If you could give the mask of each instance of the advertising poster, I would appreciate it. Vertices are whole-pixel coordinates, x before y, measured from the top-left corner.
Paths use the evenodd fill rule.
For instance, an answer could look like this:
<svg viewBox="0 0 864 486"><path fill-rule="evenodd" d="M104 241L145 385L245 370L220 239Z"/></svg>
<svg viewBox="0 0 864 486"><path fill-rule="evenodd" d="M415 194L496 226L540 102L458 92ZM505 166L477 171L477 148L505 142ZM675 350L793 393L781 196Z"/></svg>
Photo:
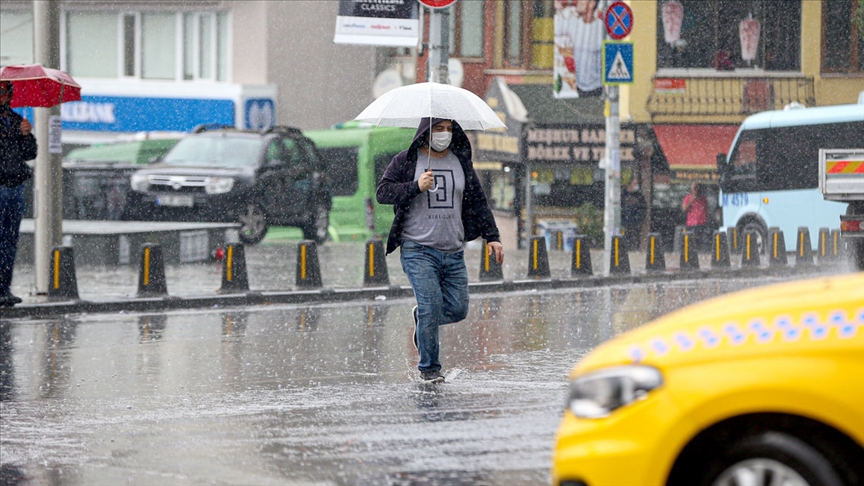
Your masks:
<svg viewBox="0 0 864 486"><path fill-rule="evenodd" d="M418 0L340 0L334 39L334 43L384 46L397 47L417 47L419 33L418 12Z"/></svg>
<svg viewBox="0 0 864 486"><path fill-rule="evenodd" d="M603 16L608 3L604 0L556 0L554 19L554 47L553 88L555 98L572 98L600 96L603 90L602 81L602 47L606 30Z"/></svg>

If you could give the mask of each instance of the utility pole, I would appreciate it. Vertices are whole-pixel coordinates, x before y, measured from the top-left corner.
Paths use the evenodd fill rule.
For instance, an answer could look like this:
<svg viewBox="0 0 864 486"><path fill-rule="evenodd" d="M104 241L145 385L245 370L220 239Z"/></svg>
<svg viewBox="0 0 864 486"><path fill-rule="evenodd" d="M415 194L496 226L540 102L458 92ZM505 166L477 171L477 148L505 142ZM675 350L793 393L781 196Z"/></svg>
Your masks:
<svg viewBox="0 0 864 486"><path fill-rule="evenodd" d="M431 13L430 17L429 38L429 54L427 68L427 81L445 84L449 84L449 33L450 3L443 7L430 7Z"/></svg>
<svg viewBox="0 0 864 486"><path fill-rule="evenodd" d="M36 294L47 294L50 274L50 255L52 247L62 244L62 173L60 153L52 153L50 141L52 120L59 121L60 107L59 103L52 108L34 108L34 131L39 147L36 159L33 183L34 193L34 261ZM59 3L55 0L33 1L34 37L34 54L35 62L51 68L59 68ZM59 133L55 133L54 138L59 140Z"/></svg>

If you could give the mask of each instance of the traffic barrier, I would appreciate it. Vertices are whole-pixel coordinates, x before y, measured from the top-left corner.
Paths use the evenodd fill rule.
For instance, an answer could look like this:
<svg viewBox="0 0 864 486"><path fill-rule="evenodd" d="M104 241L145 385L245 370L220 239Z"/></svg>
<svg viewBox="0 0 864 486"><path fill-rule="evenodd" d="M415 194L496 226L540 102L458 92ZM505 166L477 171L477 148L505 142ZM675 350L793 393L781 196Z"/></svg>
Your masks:
<svg viewBox="0 0 864 486"><path fill-rule="evenodd" d="M817 259L819 263L828 263L836 260L839 255L839 241L832 241L832 233L830 229L826 227L820 227L819 232L817 250Z"/></svg>
<svg viewBox="0 0 864 486"><path fill-rule="evenodd" d="M650 233L647 235L646 246L646 260L645 264L647 273L661 272L666 271L665 257L661 242L661 235L658 233Z"/></svg>
<svg viewBox="0 0 864 486"><path fill-rule="evenodd" d="M137 297L162 297L168 295L164 267L164 261L162 249L159 244L149 243L142 244L141 260L141 264L139 268L139 276Z"/></svg>
<svg viewBox="0 0 864 486"><path fill-rule="evenodd" d="M487 242L484 238L481 253L481 262L479 276L480 281L490 281L503 280L503 270L502 265L498 263L494 257L490 254Z"/></svg>
<svg viewBox="0 0 864 486"><path fill-rule="evenodd" d="M787 265L787 258L785 241L783 232L777 227L772 227L768 229L768 259L769 267L779 266L783 266Z"/></svg>
<svg viewBox="0 0 864 486"><path fill-rule="evenodd" d="M586 239L585 235L577 235L574 236L572 257L571 264L571 277L593 276L593 273L589 246L586 243Z"/></svg>
<svg viewBox="0 0 864 486"><path fill-rule="evenodd" d="M68 246L56 246L51 249L52 263L50 270L50 284L48 290L48 300L52 301L67 300L75 300L79 299L75 269L73 248Z"/></svg>
<svg viewBox="0 0 864 486"><path fill-rule="evenodd" d="M238 243L231 243L226 246L224 251L221 286L217 293L241 293L249 290L247 270L245 259L245 250L243 245Z"/></svg>
<svg viewBox="0 0 864 486"><path fill-rule="evenodd" d="M728 245L730 254L734 254L737 255L741 253L741 236L736 225L731 227L727 228L727 233Z"/></svg>
<svg viewBox="0 0 864 486"><path fill-rule="evenodd" d="M551 276L546 246L546 239L542 236L532 236L529 246L529 254L528 277L532 277L536 279L545 278L550 278Z"/></svg>
<svg viewBox="0 0 864 486"><path fill-rule="evenodd" d="M758 235L756 231L751 230L744 232L742 240L742 250L741 267L760 267L761 264L759 250L757 246L757 241Z"/></svg>
<svg viewBox="0 0 864 486"><path fill-rule="evenodd" d="M679 266L680 270L696 270L700 269L698 254L698 251L696 247L695 233L688 231L684 231L682 234L682 241L680 255L680 262Z"/></svg>
<svg viewBox="0 0 864 486"><path fill-rule="evenodd" d="M630 274L631 272L628 252L622 235L614 235L612 238L612 252L610 264L610 275Z"/></svg>
<svg viewBox="0 0 864 486"><path fill-rule="evenodd" d="M838 229L832 229L830 235L830 246L831 252L834 258L838 260L842 259L845 255L846 248L845 243L841 237L841 231Z"/></svg>
<svg viewBox="0 0 864 486"><path fill-rule="evenodd" d="M318 288L322 286L320 266L319 259L317 253L317 244L312 240L304 240L298 243L298 249L296 269L296 284L298 287L311 288Z"/></svg>
<svg viewBox="0 0 864 486"><path fill-rule="evenodd" d="M365 254L364 275L363 286L388 286L390 282L386 260L386 254L384 242L381 238L373 238L368 240L365 245L366 250Z"/></svg>
<svg viewBox="0 0 864 486"><path fill-rule="evenodd" d="M715 231L713 235L713 241L711 257L711 268L728 268L731 266L728 239L727 241L728 236L727 232Z"/></svg>
<svg viewBox="0 0 864 486"><path fill-rule="evenodd" d="M814 261L813 260L812 249L809 231L807 227L802 226L797 229L796 248L796 266L808 266L813 265Z"/></svg>

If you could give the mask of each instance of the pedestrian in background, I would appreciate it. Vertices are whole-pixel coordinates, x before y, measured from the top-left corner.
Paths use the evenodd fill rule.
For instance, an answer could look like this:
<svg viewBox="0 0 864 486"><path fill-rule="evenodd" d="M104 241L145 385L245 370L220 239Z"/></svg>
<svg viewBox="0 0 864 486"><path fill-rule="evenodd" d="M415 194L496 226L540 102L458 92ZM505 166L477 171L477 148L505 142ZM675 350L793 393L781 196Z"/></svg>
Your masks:
<svg viewBox="0 0 864 486"><path fill-rule="evenodd" d="M696 248L700 250L705 250L710 241L711 231L711 227L709 224L709 214L708 201L705 195L704 185L693 181L690 188L690 192L683 198L682 208L686 215L686 229L694 235Z"/></svg>
<svg viewBox="0 0 864 486"><path fill-rule="evenodd" d="M643 195L640 191L640 186L637 178L633 177L628 185L623 189L621 197L621 221L624 232L624 237L625 245L628 250L634 250L639 248L642 227L647 211L646 201Z"/></svg>
<svg viewBox="0 0 864 486"><path fill-rule="evenodd" d="M21 302L20 298L12 294L10 290L21 221L25 212L24 199L24 182L32 176L32 171L25 161L35 159L37 152L37 146L30 122L11 110L10 105L13 94L12 83L8 81L0 81L0 307L10 307Z"/></svg>
<svg viewBox="0 0 864 486"><path fill-rule="evenodd" d="M424 382L444 382L439 356L439 326L460 321L467 316L469 303L467 270L464 260L464 242L484 237L490 252L499 264L503 263L503 251L497 226L478 177L473 167L471 145L465 133L456 121L434 118L422 118L410 147L393 158L377 186L376 197L379 204L394 204L394 219L387 241L387 255L401 245L401 264L414 292L417 303L413 310L414 330L414 344L419 352L418 370Z"/></svg>

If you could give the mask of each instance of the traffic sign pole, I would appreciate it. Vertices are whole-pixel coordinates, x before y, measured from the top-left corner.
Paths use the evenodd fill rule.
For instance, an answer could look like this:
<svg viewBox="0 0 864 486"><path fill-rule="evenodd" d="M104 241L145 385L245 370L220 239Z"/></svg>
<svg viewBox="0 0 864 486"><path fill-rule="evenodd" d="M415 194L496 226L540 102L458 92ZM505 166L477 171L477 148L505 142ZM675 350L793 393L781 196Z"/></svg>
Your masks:
<svg viewBox="0 0 864 486"><path fill-rule="evenodd" d="M619 88L617 84L611 84L605 83L606 103L606 123L605 166L604 217L604 241L603 276L610 276L613 236L620 233L621 222L620 189L621 184L620 173L620 129L619 106ZM605 19L608 37L619 39L628 35L632 27L633 17L628 6L622 2L615 2L606 9ZM629 17L621 14L621 4L629 13ZM604 72L604 83L606 77Z"/></svg>
<svg viewBox="0 0 864 486"><path fill-rule="evenodd" d="M429 33L429 54L427 68L427 81L449 84L449 21L450 7L456 0L417 0L431 10Z"/></svg>

